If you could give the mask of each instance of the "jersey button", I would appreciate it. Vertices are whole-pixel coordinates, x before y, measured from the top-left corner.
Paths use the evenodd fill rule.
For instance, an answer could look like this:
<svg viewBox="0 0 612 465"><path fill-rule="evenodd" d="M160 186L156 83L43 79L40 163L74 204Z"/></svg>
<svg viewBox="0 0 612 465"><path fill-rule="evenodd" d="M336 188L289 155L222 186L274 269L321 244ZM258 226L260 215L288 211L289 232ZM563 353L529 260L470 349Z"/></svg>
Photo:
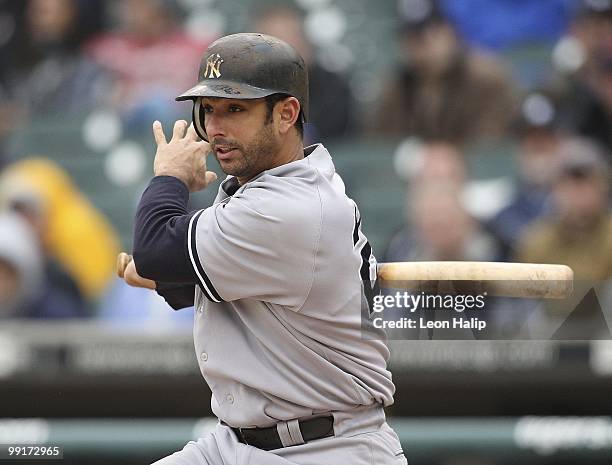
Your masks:
<svg viewBox="0 0 612 465"><path fill-rule="evenodd" d="M201 361L206 362L208 359L208 354L206 352L202 352L200 356Z"/></svg>
<svg viewBox="0 0 612 465"><path fill-rule="evenodd" d="M233 404L234 402L234 398L232 394L227 394L226 399L228 403Z"/></svg>

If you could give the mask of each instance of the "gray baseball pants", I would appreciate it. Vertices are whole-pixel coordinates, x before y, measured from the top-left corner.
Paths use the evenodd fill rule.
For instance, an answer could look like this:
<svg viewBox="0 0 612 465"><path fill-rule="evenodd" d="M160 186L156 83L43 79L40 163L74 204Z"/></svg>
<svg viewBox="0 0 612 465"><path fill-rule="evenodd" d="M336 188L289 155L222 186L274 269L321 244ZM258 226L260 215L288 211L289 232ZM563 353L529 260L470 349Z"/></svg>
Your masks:
<svg viewBox="0 0 612 465"><path fill-rule="evenodd" d="M344 463L354 465L407 465L398 437L386 422L384 412L381 408L361 407L347 412L333 412L335 436L312 441L308 443L267 451L262 450L239 442L230 427L219 423L213 432L196 441L189 442L182 450L156 462L152 465L336 465Z"/></svg>

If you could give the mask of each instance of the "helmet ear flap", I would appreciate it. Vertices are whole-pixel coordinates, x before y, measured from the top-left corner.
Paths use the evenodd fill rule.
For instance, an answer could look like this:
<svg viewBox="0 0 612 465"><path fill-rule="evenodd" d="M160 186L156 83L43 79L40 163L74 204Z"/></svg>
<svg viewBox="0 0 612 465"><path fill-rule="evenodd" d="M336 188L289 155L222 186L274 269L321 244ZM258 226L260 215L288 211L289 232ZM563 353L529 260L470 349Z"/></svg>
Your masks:
<svg viewBox="0 0 612 465"><path fill-rule="evenodd" d="M197 97L199 98L194 99L194 104L193 108L192 117L194 128L198 136L204 141L208 142L208 137L206 133L205 126L205 113L201 103L201 97Z"/></svg>

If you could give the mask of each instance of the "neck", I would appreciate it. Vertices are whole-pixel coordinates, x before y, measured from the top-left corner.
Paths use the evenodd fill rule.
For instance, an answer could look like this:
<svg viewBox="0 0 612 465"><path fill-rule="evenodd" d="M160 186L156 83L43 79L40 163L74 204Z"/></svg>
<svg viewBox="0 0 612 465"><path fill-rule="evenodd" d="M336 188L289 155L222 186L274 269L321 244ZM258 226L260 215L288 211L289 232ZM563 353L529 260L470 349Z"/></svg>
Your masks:
<svg viewBox="0 0 612 465"><path fill-rule="evenodd" d="M242 185L257 176L263 171L275 168L304 158L304 148L302 139L298 137L293 138L288 138L285 142L280 145L276 155L272 159L270 163L265 168L254 175L243 177L238 177L239 184Z"/></svg>
<svg viewBox="0 0 612 465"><path fill-rule="evenodd" d="M293 162L304 158L304 148L302 139L297 138L297 139L288 144L286 148L280 153L278 158L273 167L279 166Z"/></svg>

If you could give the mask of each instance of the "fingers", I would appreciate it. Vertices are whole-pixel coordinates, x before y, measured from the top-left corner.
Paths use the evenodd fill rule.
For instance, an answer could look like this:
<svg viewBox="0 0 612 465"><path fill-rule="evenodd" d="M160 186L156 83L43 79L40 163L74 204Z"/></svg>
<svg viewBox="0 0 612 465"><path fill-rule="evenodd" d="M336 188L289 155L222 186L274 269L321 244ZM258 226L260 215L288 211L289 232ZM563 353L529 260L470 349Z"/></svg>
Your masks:
<svg viewBox="0 0 612 465"><path fill-rule="evenodd" d="M200 171L194 179L191 187L190 188L190 192L196 192L206 188L212 183L217 180L217 174L211 171Z"/></svg>
<svg viewBox="0 0 612 465"><path fill-rule="evenodd" d="M125 270L127 266L132 260L132 256L124 252L122 252L118 255L117 260L117 275L121 278L125 277L124 276Z"/></svg>
<svg viewBox="0 0 612 465"><path fill-rule="evenodd" d="M194 123L190 124L187 130L185 137L191 140L198 141L200 140L200 138L196 132L193 124Z"/></svg>
<svg viewBox="0 0 612 465"><path fill-rule="evenodd" d="M199 143L201 152L203 156L201 156L198 162L198 170L205 172L207 172L207 157L212 153L210 149L210 145L206 142L202 141Z"/></svg>
<svg viewBox="0 0 612 465"><path fill-rule="evenodd" d="M172 140L177 140L184 137L185 135L185 129L186 131L188 125L187 121L183 120L177 120L174 125Z"/></svg>
<svg viewBox="0 0 612 465"><path fill-rule="evenodd" d="M156 144L159 146L159 145L163 145L167 144L166 138L160 121L155 121L153 124L153 132Z"/></svg>
<svg viewBox="0 0 612 465"><path fill-rule="evenodd" d="M216 173L211 171L207 171L205 174L205 177L206 185L208 185L213 182L217 180L218 177Z"/></svg>
<svg viewBox="0 0 612 465"><path fill-rule="evenodd" d="M174 125L173 132L171 140L176 140L185 137L186 139L207 144L207 142L201 140L194 127L193 124L189 124L184 120L177 120ZM157 145L168 144L162 128L161 122L155 121L153 124L153 132Z"/></svg>
<svg viewBox="0 0 612 465"><path fill-rule="evenodd" d="M205 164L208 156L212 154L211 146L208 142L201 140L197 142L198 145L199 143L200 153L203 153L203 160Z"/></svg>

